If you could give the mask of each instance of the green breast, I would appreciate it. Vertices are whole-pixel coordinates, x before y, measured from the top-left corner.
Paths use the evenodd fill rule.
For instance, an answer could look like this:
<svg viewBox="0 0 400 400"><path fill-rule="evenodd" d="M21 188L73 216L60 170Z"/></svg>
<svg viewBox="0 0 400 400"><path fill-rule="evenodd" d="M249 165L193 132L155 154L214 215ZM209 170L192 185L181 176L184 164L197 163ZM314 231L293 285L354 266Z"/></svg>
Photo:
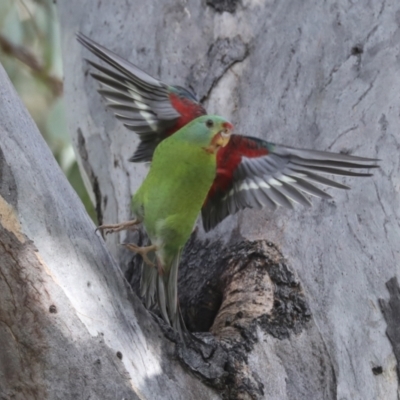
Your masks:
<svg viewBox="0 0 400 400"><path fill-rule="evenodd" d="M178 142L174 140L164 140L157 148L154 154L153 161L149 173L135 197L140 197L143 203L144 217L144 226L152 241L157 240L174 247L182 247L189 237L202 206L215 177L216 171L216 155L207 153L202 147L189 142Z"/></svg>

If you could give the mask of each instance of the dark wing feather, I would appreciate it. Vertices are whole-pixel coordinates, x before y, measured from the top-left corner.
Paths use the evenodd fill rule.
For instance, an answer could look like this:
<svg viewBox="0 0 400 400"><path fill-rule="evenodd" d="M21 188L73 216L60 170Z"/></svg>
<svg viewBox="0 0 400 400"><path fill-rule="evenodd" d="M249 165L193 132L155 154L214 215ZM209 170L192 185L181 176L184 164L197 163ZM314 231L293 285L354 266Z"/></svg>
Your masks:
<svg viewBox="0 0 400 400"><path fill-rule="evenodd" d="M177 86L170 86L152 77L137 67L79 32L77 38L79 42L113 69L101 65L89 60L89 64L99 72L90 73L100 84L99 92L107 101L107 105L114 113L117 118L123 122L124 126L138 134L141 141L131 161L137 162L144 161L150 161L154 151L159 142L179 129L198 116L206 114L204 109L197 100L194 94L187 89Z"/></svg>
<svg viewBox="0 0 400 400"><path fill-rule="evenodd" d="M225 218L244 208L258 208L269 207L275 209L278 205L292 209L295 202L308 207L312 205L304 193L323 198L332 198L329 194L317 187L315 183L342 189L350 189L346 186L319 174L328 174L346 176L371 176L364 170L378 167L375 159L318 151L297 149L273 144L251 137L243 137L239 140L233 135L233 140L228 151L222 149L223 155L217 158L217 177L202 208L202 217L205 230L209 231ZM358 169L362 172L353 172L348 169Z"/></svg>

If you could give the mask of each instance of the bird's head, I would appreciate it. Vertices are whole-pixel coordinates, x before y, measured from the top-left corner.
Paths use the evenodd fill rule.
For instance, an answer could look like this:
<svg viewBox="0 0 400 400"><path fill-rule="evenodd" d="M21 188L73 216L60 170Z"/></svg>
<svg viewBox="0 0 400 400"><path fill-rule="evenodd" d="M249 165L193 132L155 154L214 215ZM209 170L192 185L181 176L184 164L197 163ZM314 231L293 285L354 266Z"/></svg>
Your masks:
<svg viewBox="0 0 400 400"><path fill-rule="evenodd" d="M224 118L219 116L205 115L195 119L173 135L176 140L182 140L202 149L211 154L216 154L219 149L227 145L230 139L233 128L233 125Z"/></svg>
<svg viewBox="0 0 400 400"><path fill-rule="evenodd" d="M223 118L218 116L203 116L204 121L203 122L208 132L209 143L205 146L203 148L205 151L211 154L216 154L220 147L225 147L228 143L230 139L233 128L232 124Z"/></svg>
<svg viewBox="0 0 400 400"><path fill-rule="evenodd" d="M229 122L221 118L216 119L208 118L205 123L210 130L212 135L210 143L208 146L204 147L204 150L212 154L216 153L220 147L224 147L228 144L233 129L233 125Z"/></svg>

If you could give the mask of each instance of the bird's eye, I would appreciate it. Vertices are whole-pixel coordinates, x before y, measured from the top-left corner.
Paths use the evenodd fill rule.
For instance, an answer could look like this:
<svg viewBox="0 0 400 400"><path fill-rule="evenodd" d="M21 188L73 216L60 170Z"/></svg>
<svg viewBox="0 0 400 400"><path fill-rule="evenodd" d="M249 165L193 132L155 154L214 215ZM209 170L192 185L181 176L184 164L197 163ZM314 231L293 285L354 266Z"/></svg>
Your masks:
<svg viewBox="0 0 400 400"><path fill-rule="evenodd" d="M209 118L206 122L207 129L208 128L212 128L214 126L214 122L210 119Z"/></svg>

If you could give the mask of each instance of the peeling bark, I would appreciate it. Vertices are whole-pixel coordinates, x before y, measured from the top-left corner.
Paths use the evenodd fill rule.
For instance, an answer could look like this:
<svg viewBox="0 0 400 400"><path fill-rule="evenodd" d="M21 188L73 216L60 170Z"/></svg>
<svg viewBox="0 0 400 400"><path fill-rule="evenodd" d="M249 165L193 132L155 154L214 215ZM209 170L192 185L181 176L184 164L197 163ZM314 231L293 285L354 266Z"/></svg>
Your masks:
<svg viewBox="0 0 400 400"><path fill-rule="evenodd" d="M194 236L185 250L185 256L182 261L179 285L183 289L179 298L186 325L194 332L211 332L211 334L196 334L197 341L192 342L189 351L179 351L180 359L198 376L213 387L221 390L223 399L240 399L245 398L258 399L268 395L259 376L260 372L249 365L249 358L263 335L271 335L280 340L289 338L291 333L299 335L308 325L312 325L310 311L299 283L274 245L263 241L251 242L241 241L229 247L224 246L221 242L209 243L201 243ZM331 371L324 379L324 387L329 387L333 380ZM327 368L326 364L321 364L314 372ZM201 339L203 343L199 346Z"/></svg>

